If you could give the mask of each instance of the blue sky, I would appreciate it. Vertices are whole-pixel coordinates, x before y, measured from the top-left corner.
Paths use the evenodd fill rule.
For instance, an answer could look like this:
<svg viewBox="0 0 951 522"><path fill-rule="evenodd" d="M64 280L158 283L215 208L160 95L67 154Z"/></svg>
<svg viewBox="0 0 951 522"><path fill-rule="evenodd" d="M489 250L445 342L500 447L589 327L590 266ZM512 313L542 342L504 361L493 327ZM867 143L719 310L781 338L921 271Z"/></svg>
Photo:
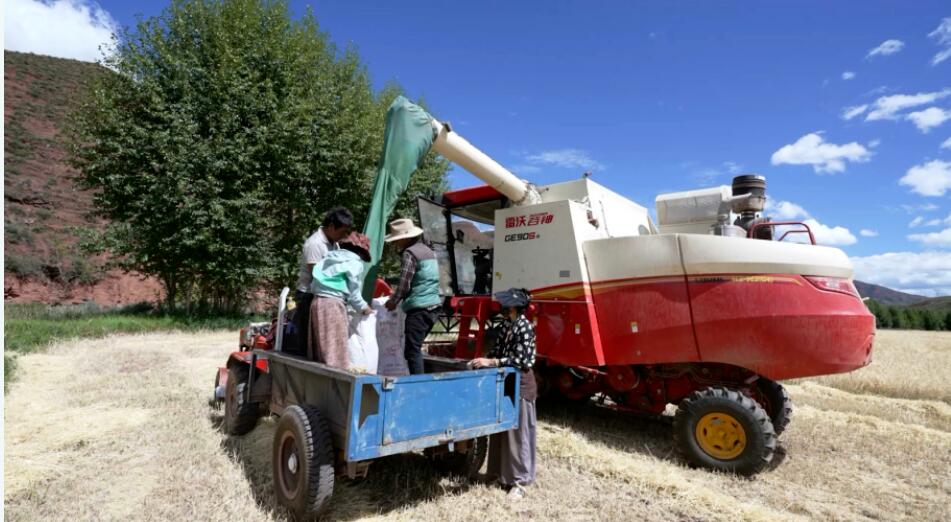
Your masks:
<svg viewBox="0 0 951 522"><path fill-rule="evenodd" d="M291 1L296 14L311 4L322 27L339 46L355 45L367 65L377 87L395 78L413 98L423 96L437 117L451 121L461 135L522 176L540 184L571 179L591 169L596 180L650 208L657 193L728 183L735 173L755 172L767 176L773 216L810 219L822 242L843 248L854 261L859 279L927 294L951 294L951 56L951 5L946 2L601 2L487 3ZM132 25L135 14L156 15L166 3L105 1L87 10L87 20L110 18L114 24ZM20 4L36 4L36 0L7 1L6 48L11 48L10 11ZM458 169L451 175L454 186L474 185L478 181ZM37 31L23 14L24 32Z"/></svg>

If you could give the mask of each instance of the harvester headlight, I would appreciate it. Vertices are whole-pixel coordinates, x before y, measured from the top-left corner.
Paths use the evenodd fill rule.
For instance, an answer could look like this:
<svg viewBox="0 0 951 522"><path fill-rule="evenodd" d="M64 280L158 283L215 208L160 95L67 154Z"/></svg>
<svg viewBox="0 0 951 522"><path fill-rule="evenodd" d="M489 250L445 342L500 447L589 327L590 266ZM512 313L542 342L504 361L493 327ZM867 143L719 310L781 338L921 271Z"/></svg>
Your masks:
<svg viewBox="0 0 951 522"><path fill-rule="evenodd" d="M806 279L816 287L821 290L829 291L851 295L855 297L859 297L857 290L850 279L820 276L805 276Z"/></svg>

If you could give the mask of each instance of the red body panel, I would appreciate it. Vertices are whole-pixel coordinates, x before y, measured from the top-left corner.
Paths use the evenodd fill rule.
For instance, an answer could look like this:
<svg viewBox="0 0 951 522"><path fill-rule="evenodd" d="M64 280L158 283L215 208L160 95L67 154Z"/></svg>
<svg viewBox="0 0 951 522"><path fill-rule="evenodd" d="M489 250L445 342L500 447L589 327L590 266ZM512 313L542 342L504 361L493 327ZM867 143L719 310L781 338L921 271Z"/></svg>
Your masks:
<svg viewBox="0 0 951 522"><path fill-rule="evenodd" d="M446 192L443 194L442 199L443 204L448 207L456 207L485 202L505 198L505 196L489 185L483 185L472 187Z"/></svg>
<svg viewBox="0 0 951 522"><path fill-rule="evenodd" d="M868 364L874 335L874 319L858 297L818 289L799 275L713 275L619 280L538 289L531 293L538 309L536 327L539 355L556 364L567 366L635 365L697 362L722 363L744 368L774 380L847 372Z"/></svg>
<svg viewBox="0 0 951 522"><path fill-rule="evenodd" d="M847 372L868 364L875 330L875 320L857 296L820 290L798 275L766 275L744 276L721 276L690 277L688 284L698 344L703 361L727 363L747 368L774 380Z"/></svg>
<svg viewBox="0 0 951 522"><path fill-rule="evenodd" d="M601 282L595 283L592 287L606 360L608 365L650 364L676 362L695 362L700 360L692 326L689 299L685 278L681 276Z"/></svg>

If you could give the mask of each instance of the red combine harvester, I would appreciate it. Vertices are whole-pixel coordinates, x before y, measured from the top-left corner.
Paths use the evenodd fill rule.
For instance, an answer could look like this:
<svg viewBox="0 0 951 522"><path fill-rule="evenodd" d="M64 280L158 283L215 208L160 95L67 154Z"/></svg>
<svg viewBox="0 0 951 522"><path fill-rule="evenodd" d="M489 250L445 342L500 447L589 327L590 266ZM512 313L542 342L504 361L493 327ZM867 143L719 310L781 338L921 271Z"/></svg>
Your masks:
<svg viewBox="0 0 951 522"><path fill-rule="evenodd" d="M818 246L806 223L772 222L762 215L766 200L766 179L755 175L739 176L728 186L657 196L657 225L643 207L586 177L539 187L518 178L439 121L433 120L434 149L488 184L418 199L420 223L438 258L445 306L441 323L456 339L428 342L430 355L467 359L482 356L491 348L499 310L491 292L514 287L527 289L534 299L529 313L536 325L540 392L580 401L596 396L613 408L659 416L675 404L674 435L679 450L695 465L746 474L759 472L772 460L777 438L789 422L793 406L779 380L852 371L869 364L875 332L874 317L867 311L852 282L852 266L840 249ZM243 344L269 346L265 337L249 335ZM248 358L237 352L229 364L245 374L249 368L231 363ZM808 237L809 243L791 242L789 237Z"/></svg>
<svg viewBox="0 0 951 522"><path fill-rule="evenodd" d="M443 325L457 334L455 342L431 342L429 352L459 358L481 357L490 347L498 309L490 293L512 287L527 288L534 299L530 314L536 324L539 361L535 371L544 393L559 394L569 399L610 398L614 407L639 413L662 414L670 403L678 407L673 430L679 448L693 464L743 473L758 472L771 460L777 437L788 424L793 407L779 380L852 371L869 364L876 326L852 283L852 266L842 250L817 245L806 223L774 222L762 216L766 200L766 179L755 175L737 176L731 186L662 195L655 200L659 224L653 224L646 209L588 178L536 187L513 175L435 119L433 148L489 184L445 193L439 198L419 200L419 217L427 240L438 254L446 303ZM794 237L809 238L809 244L790 242Z"/></svg>

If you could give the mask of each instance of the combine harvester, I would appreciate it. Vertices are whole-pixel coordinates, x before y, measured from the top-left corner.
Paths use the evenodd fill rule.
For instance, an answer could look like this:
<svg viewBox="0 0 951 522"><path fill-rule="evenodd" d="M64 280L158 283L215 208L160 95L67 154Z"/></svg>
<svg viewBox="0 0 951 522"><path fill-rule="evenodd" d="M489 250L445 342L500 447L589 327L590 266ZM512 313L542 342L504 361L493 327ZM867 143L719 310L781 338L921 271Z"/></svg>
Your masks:
<svg viewBox="0 0 951 522"><path fill-rule="evenodd" d="M319 511L332 491L334 468L359 476L373 457L425 448L438 459L447 454L457 468L473 471L483 462L485 435L511 428L518 415L513 393L518 375L466 370L464 361L488 353L500 315L491 291L515 287L528 289L534 299L529 314L536 324L540 392L581 402L597 395L603 405L643 414L660 415L675 404L674 435L679 450L694 465L744 474L758 473L772 460L778 435L786 428L793 408L780 380L852 371L869 363L876 326L853 285L851 263L841 250L817 245L806 223L772 221L761 215L766 203L766 179L755 175L738 176L731 186L657 196L657 227L645 208L585 177L540 187L521 180L436 119L431 120L433 149L487 183L418 200L419 220L437 255L445 304L440 322L455 339L428 342L428 371L444 374L403 377L356 376L281 352L286 288L274 332L243 329L241 347L218 372L215 396L225 404L225 430L233 434L247 433L264 413L282 414L275 444L274 470L279 500L301 514ZM407 409L396 407L406 390L416 390L427 406ZM297 428L320 416L330 423L312 434ZM312 452L323 447L319 481L310 471ZM792 233L808 235L810 245L785 241ZM428 137L427 115L421 133ZM453 391L433 389L453 385Z"/></svg>
<svg viewBox="0 0 951 522"><path fill-rule="evenodd" d="M420 222L439 259L446 309L443 325L459 335L455 342L432 343L430 353L459 358L477 358L489 350L499 305L491 299L492 289L525 288L532 294L539 360L536 371L541 393L556 393L579 402L595 395L626 411L659 415L675 404L674 436L681 453L694 465L746 474L758 472L772 460L777 437L787 426L793 408L779 380L847 372L869 364L876 326L852 283L853 270L847 256L840 250L817 245L806 223L774 222L762 216L766 200L766 179L756 175L737 176L729 186L657 196L655 201L659 226L652 224L647 209L585 177L572 181L537 187L518 178L439 121L433 119L434 149L488 184L418 200ZM783 241L793 234L809 238L809 244Z"/></svg>

